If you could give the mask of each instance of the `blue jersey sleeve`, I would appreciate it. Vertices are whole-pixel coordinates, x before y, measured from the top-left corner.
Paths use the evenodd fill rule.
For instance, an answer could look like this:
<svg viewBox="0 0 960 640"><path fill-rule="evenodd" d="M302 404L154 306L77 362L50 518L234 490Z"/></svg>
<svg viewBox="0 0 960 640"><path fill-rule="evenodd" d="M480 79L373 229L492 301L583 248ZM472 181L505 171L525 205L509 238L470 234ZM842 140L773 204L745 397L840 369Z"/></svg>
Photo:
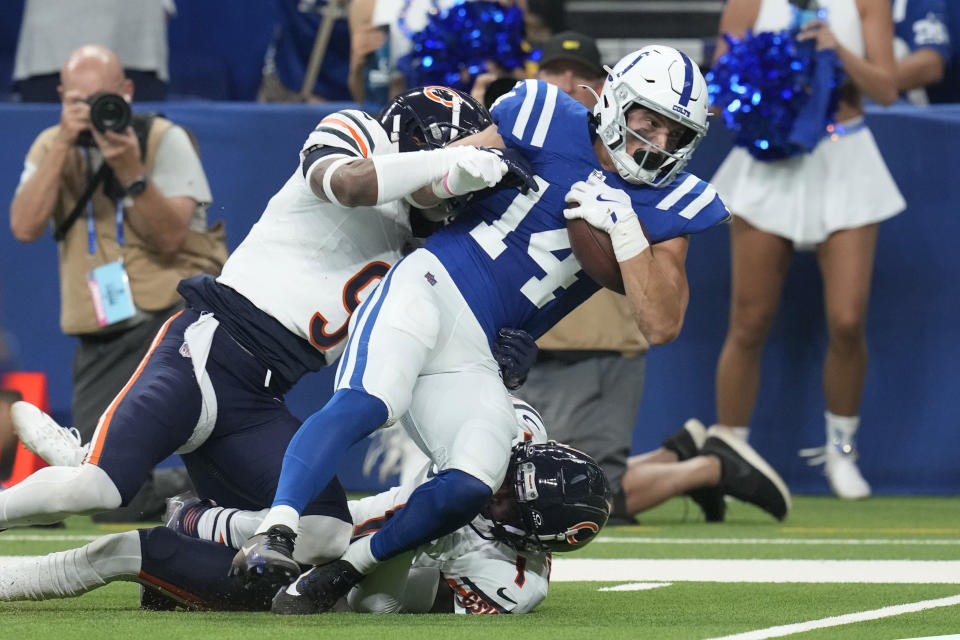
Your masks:
<svg viewBox="0 0 960 640"><path fill-rule="evenodd" d="M652 242L660 242L677 236L701 232L714 226L728 219L730 214L713 186L692 174L681 172L668 187L661 189L634 189L630 192L634 207Z"/></svg>
<svg viewBox="0 0 960 640"><path fill-rule="evenodd" d="M530 79L518 82L511 91L500 97L491 108L491 116L498 128L498 132L507 144L530 152L549 151L560 154L577 149L585 141L589 141L589 112L584 106L556 87L543 81Z"/></svg>
<svg viewBox="0 0 960 640"><path fill-rule="evenodd" d="M929 48L938 52L943 58L945 63L950 62L951 54L951 44L946 15L946 5L944 0L909 0L906 6L904 18L896 23L896 36L905 42L911 52L924 48Z"/></svg>

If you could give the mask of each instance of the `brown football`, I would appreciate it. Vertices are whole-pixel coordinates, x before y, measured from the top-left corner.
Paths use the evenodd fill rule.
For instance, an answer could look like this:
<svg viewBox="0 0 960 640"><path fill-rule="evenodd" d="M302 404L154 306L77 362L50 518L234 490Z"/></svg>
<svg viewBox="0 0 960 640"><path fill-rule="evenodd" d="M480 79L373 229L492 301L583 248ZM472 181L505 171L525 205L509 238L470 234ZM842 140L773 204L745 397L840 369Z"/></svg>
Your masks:
<svg viewBox="0 0 960 640"><path fill-rule="evenodd" d="M575 218L567 221L567 230L571 248L587 275L600 285L621 294L625 292L621 271L613 250L609 234L591 225L583 219Z"/></svg>

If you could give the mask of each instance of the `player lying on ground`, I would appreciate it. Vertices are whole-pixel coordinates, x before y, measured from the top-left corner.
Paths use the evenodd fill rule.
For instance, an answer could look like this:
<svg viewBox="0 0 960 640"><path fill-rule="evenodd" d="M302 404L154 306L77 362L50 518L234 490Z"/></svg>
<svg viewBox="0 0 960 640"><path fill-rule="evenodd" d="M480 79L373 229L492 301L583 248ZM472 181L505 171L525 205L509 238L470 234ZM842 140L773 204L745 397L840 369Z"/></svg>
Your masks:
<svg viewBox="0 0 960 640"><path fill-rule="evenodd" d="M175 452L181 454L199 494L225 504L257 510L271 504L285 447L300 424L281 398L304 374L332 363L344 348L348 318L412 241L410 207L403 198L418 189L418 202L427 207L441 202L440 196L460 195L496 184L512 166L499 154L470 147L446 149L441 146L490 124L488 112L468 96L440 87L411 90L390 103L378 119L351 108L327 115L302 144L296 170L268 204L261 218L229 259L217 280L207 275L182 281L179 288L188 306L158 333L146 359L102 417L92 441L84 452L63 428L49 431L65 455L0 496L0 528L58 522L69 514L107 511L130 501L156 464ZM306 545L298 545L298 559L311 563L338 557L349 542L350 528L345 496L336 478L327 478L302 511ZM22 404L18 429L34 426L47 433L45 415ZM415 167L400 180L387 178L404 165Z"/></svg>
<svg viewBox="0 0 960 640"><path fill-rule="evenodd" d="M483 513L462 529L384 564L352 590L338 608L373 613L430 612L482 613L526 613L538 605L547 594L551 553L581 548L598 533L607 518L609 489L599 467L584 454L555 443L543 444L546 436L536 412L522 401L516 401L519 442L514 446L506 482L489 500ZM234 551L220 544L186 537L199 534L226 542L240 539L241 532L255 528L262 514L212 507L208 502L192 500L179 506L165 527L107 535L83 547L40 557L9 560L0 568L0 600L31 600L76 596L113 581L135 581L148 588L141 603L148 608L266 609L279 586L262 582L252 590L225 576ZM400 510L416 484L400 487L350 504L355 540L367 535ZM425 466L417 482L425 482L430 466ZM275 596L286 604L285 590ZM306 613L310 611L290 610L285 613ZM297 606L305 600L291 600Z"/></svg>

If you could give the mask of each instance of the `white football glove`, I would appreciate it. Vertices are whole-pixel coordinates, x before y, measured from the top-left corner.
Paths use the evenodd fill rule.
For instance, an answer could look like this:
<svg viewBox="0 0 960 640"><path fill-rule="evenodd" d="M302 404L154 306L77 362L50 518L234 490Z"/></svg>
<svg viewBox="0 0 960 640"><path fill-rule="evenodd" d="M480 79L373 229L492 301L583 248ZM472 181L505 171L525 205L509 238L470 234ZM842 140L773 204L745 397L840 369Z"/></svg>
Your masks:
<svg viewBox="0 0 960 640"><path fill-rule="evenodd" d="M499 155L488 150L484 150L473 147L463 147L464 151L444 177L433 183L433 191L436 196L443 199L460 196L494 186L499 182L508 171L508 166Z"/></svg>
<svg viewBox="0 0 960 640"><path fill-rule="evenodd" d="M575 182L565 197L566 203L576 203L580 206L564 209L564 217L568 219L581 218L593 226L609 234L616 259L623 262L638 255L649 248L649 242L633 209L630 197L625 191L612 187L592 176L586 181Z"/></svg>

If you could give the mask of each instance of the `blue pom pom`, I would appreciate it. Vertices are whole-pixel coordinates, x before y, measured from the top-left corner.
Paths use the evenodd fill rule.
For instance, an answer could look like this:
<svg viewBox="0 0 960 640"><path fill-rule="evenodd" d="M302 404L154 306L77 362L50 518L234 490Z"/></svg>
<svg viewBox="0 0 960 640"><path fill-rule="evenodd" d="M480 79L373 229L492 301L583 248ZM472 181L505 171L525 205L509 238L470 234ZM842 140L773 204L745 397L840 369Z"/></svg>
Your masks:
<svg viewBox="0 0 960 640"><path fill-rule="evenodd" d="M522 11L516 7L505 7L497 2L480 0L469 2L462 0L447 10L431 14L426 28L410 36L413 46L411 53L398 59L397 67L406 76L409 86L440 84L469 92L475 75L487 70L486 62L492 60L508 70L523 66L525 54L522 48L524 23Z"/></svg>
<svg viewBox="0 0 960 640"><path fill-rule="evenodd" d="M743 40L724 35L729 50L706 75L711 104L720 107L725 124L736 132L734 144L745 148L759 160L778 160L810 151L825 133L827 125L831 124L838 104L844 73L832 50L816 52L813 42L798 43L790 31L753 33L748 31Z"/></svg>

